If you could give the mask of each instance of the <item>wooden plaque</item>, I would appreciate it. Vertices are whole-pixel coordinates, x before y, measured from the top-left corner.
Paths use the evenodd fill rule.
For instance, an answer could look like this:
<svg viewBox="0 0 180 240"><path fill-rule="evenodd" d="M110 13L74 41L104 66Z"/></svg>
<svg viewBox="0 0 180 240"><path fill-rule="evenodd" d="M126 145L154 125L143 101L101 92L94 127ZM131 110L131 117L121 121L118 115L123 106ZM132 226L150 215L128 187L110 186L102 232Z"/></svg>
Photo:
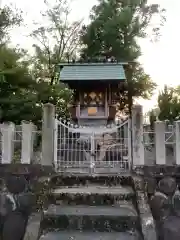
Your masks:
<svg viewBox="0 0 180 240"><path fill-rule="evenodd" d="M91 116L95 116L97 113L97 107L89 107L88 110L88 115Z"/></svg>

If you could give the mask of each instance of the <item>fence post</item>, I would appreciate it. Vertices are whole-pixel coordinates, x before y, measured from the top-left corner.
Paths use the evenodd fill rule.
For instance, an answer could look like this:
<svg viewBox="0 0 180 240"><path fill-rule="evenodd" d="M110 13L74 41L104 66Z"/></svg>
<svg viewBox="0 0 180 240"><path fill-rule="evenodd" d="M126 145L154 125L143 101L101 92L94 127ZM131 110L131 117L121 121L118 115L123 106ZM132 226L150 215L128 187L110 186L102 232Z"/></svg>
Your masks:
<svg viewBox="0 0 180 240"><path fill-rule="evenodd" d="M123 136L122 136L124 140L124 143L127 147L128 145L128 141L129 127L129 118L128 121L125 125L124 123L123 130Z"/></svg>
<svg viewBox="0 0 180 240"><path fill-rule="evenodd" d="M166 163L166 156L165 139L165 128L166 130L165 122L160 121L156 121L155 124L155 144L156 160L156 164L161 165L165 165Z"/></svg>
<svg viewBox="0 0 180 240"><path fill-rule="evenodd" d="M48 103L43 105L43 113L42 132L42 160L41 164L44 166L53 166L54 156L54 133L55 115L55 108L53 104Z"/></svg>
<svg viewBox="0 0 180 240"><path fill-rule="evenodd" d="M131 146L132 148L131 144L132 146L131 142L132 143L131 139L132 135L132 128L131 130L132 122L132 121L129 117L128 122L128 135L127 133L128 137L128 161L130 166L132 166L133 162L132 157L132 149Z"/></svg>
<svg viewBox="0 0 180 240"><path fill-rule="evenodd" d="M133 159L133 163L134 167L137 166L144 165L145 160L144 157L144 152L143 135L143 110L141 105L134 105L132 109L132 143Z"/></svg>
<svg viewBox="0 0 180 240"><path fill-rule="evenodd" d="M24 164L30 164L31 162L32 157L33 153L33 132L35 127L33 123L25 121L22 121L22 134L21 151L21 163Z"/></svg>
<svg viewBox="0 0 180 240"><path fill-rule="evenodd" d="M58 162L57 158L58 146L58 119L55 118L54 134L54 160L53 158L54 162L54 165L56 170L58 170Z"/></svg>
<svg viewBox="0 0 180 240"><path fill-rule="evenodd" d="M180 121L176 121L175 124L175 163L178 165L180 165Z"/></svg>
<svg viewBox="0 0 180 240"><path fill-rule="evenodd" d="M13 159L14 151L14 139L15 127L14 123L10 122L9 122L2 124L1 130L2 136L2 159L1 163L4 164L11 164Z"/></svg>

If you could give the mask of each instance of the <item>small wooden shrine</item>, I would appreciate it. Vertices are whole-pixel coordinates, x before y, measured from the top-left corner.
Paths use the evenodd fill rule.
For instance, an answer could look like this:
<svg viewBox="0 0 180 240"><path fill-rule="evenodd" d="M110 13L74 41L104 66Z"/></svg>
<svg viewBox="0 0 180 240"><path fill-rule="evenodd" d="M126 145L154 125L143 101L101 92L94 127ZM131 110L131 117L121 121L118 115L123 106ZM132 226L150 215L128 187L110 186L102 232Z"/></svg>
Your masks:
<svg viewBox="0 0 180 240"><path fill-rule="evenodd" d="M69 85L70 88L74 90L73 102L69 106L70 113L73 121L83 126L83 125L87 126L88 125L92 126L93 124L98 125L105 125L115 119L116 111L116 95L120 89L122 89L124 85L126 79L125 75L124 66L128 64L124 63L112 62L102 62L100 63L72 63L60 64L60 81Z"/></svg>

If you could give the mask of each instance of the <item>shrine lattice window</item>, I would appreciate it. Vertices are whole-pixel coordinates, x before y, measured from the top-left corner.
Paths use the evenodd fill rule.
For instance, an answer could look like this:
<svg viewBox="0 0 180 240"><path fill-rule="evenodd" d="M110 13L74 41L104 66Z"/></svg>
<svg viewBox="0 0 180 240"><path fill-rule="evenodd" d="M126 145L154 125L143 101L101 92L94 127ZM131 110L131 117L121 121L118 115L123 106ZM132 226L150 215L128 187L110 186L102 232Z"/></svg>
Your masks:
<svg viewBox="0 0 180 240"><path fill-rule="evenodd" d="M101 92L90 92L88 93L84 93L83 102L85 107L86 106L98 106L96 107L104 106L105 104L105 94Z"/></svg>

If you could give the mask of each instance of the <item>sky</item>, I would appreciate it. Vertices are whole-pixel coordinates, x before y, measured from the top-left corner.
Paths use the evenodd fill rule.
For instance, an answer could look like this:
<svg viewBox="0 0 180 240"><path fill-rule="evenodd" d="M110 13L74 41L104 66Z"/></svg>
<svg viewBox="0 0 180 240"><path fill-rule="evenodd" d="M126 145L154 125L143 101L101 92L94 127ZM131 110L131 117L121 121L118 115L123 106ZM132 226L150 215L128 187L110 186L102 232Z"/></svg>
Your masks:
<svg viewBox="0 0 180 240"><path fill-rule="evenodd" d="M153 80L158 84L159 88L162 88L164 84L172 85L176 85L180 84L179 70L180 68L178 58L180 55L180 27L178 26L178 22L180 25L180 16L179 12L180 6L180 0L149 0L149 2L154 3L159 3L162 7L166 9L166 14L167 20L165 24L161 31L162 36L158 42L153 43L148 40L144 40L140 42L141 44L143 54L140 60L144 67L146 72L150 75ZM13 42L22 46L26 48L31 48L32 42L27 36L31 32L32 22L41 20L39 12L43 9L43 0L33 0L29 1L25 0L0 0L1 5L12 3L25 12L25 19L28 27L23 28L13 31ZM98 1L94 0L74 0L72 7L72 19L80 19L84 18L87 22L89 13L89 12L94 4ZM144 107L145 111L152 107L152 106L156 104L156 93L150 101L141 101Z"/></svg>

